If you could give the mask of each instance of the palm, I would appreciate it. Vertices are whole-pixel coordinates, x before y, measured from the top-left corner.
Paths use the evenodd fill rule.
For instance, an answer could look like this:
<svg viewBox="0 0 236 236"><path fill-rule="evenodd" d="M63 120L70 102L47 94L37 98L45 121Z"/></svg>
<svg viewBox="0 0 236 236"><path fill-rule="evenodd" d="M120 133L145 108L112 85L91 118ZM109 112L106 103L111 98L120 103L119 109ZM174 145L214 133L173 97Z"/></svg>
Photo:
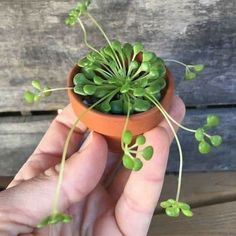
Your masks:
<svg viewBox="0 0 236 236"><path fill-rule="evenodd" d="M15 235L21 234L33 235L47 235L55 231L56 233L52 235L89 235L97 236L114 235L131 235L141 236L146 235L149 227L153 212L158 201L163 182L169 150L170 143L173 138L171 131L165 121L162 121L160 125L145 134L146 138L148 144L154 146L154 154L152 160L145 162L143 168L137 172L131 172L120 168L115 177L109 183L108 179L114 171L114 166L120 158L114 157L108 157L107 145L104 139L101 135L94 133L90 139L77 151L78 144L81 140L86 129L82 123L72 136L68 153L69 158L66 162L59 204L58 208L63 212L67 212L73 216L73 220L71 223L47 227L43 229L34 229L35 225L43 218L50 214L52 202L55 192L55 188L58 176L58 165L63 147L64 141L75 117L69 105L53 122L42 140L32 155L16 176L6 191L2 192L0 197L5 195L5 201L3 205L8 206L12 209L18 209L18 211L14 211L14 224L17 224L14 229ZM184 109L182 101L176 98L172 105L170 113L177 121L181 121L184 114ZM17 194L17 201L13 200Z"/></svg>

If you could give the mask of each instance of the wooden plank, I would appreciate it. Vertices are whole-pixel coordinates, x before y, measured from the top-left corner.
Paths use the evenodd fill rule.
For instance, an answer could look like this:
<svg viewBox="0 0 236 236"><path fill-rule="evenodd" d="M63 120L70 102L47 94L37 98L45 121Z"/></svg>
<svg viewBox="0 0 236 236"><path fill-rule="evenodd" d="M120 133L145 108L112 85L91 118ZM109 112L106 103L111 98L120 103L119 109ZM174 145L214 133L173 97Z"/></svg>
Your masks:
<svg viewBox="0 0 236 236"><path fill-rule="evenodd" d="M209 205L218 204L223 202L227 202L236 200L236 185L235 181L236 177L236 172L225 171L223 172L211 172L205 173L201 172L191 173L184 173L183 176L180 200L187 202L194 208ZM170 175L166 175L164 183L163 188L159 202L166 200L170 198L175 198L177 188L177 184L178 176L171 174ZM164 211L158 205L156 210L156 214Z"/></svg>
<svg viewBox="0 0 236 236"><path fill-rule="evenodd" d="M51 120L52 120L53 116L30 116L26 117L0 117L0 141L1 139L0 148L0 176L8 176L15 175L19 169L27 159L41 139L44 133L47 129Z"/></svg>
<svg viewBox="0 0 236 236"><path fill-rule="evenodd" d="M198 143L195 139L193 133L186 132L180 129L179 135L180 141L183 149L184 163L184 170L189 171L197 171L220 170L236 170L235 151L236 153L236 135L234 134L236 129L236 108L222 108L220 109L198 109L188 110L186 117L183 124L188 127L191 127L196 129L204 124L208 114L218 114L221 119L221 124L215 129L211 132L210 130L208 134L218 134L222 135L223 141L222 145L217 148L213 148L212 151L208 154L203 155L199 153L198 148ZM172 172L177 170L179 165L179 158L177 146L175 143L171 147L170 155L168 165L168 171Z"/></svg>
<svg viewBox="0 0 236 236"><path fill-rule="evenodd" d="M3 189L5 189L12 180L13 178L13 176L3 177L5 176L1 177L3 176L0 176L0 190Z"/></svg>
<svg viewBox="0 0 236 236"><path fill-rule="evenodd" d="M170 66L176 71L175 76L177 80L177 92L182 95L188 106L216 104L236 104L236 85L234 77L236 66L236 15L236 4L235 0L229 0L226 5L223 1L216 1L173 0L170 5L167 1L135 0L131 1L123 0L110 0L105 2L98 0L91 5L91 11L104 27L108 35L112 38L117 37L122 41L143 41L147 49L152 50L165 58L172 58L181 60L187 63L197 63L201 62L207 65L207 69L202 74L202 78L193 82L178 82L183 71L180 67ZM85 54L86 50L82 41L82 34L78 27L70 28L63 24L66 14L75 5L74 1L58 0L51 1L35 0L20 0L16 1L0 0L0 53L1 57L0 74L0 112L38 110L54 110L63 106L68 102L66 93L61 92L50 99L46 99L36 106L26 106L22 98L22 89L29 89L31 79L39 79L53 87L65 86L65 78L72 64L71 60L75 62ZM95 46L101 46L104 42L99 32L89 22L88 27L90 34L90 42Z"/></svg>
<svg viewBox="0 0 236 236"><path fill-rule="evenodd" d="M23 164L34 149L46 130L53 116L43 116L21 117L0 117L0 172L2 176L14 175L20 167ZM194 140L193 135L181 131L179 136L184 150L184 167L185 171L198 171L221 170L236 170L235 148L236 138L236 133L232 131L236 130L236 108L232 108L230 109L211 109L210 113L217 113L221 116L222 120L221 124L217 132L223 134L224 142L221 147L212 151L212 153L205 156L199 155L197 148L197 144ZM207 110L188 110L185 122L186 125L192 127L197 127L201 125L209 111ZM171 150L168 166L168 171L177 171L179 162L178 151L175 145L173 143Z"/></svg>
<svg viewBox="0 0 236 236"><path fill-rule="evenodd" d="M236 201L225 203L215 205L198 208L194 210L194 217L190 218L178 217L180 218L170 218L164 215L155 215L152 220L151 226L149 231L148 236L169 236L173 235L178 236L213 236L231 236L236 235Z"/></svg>

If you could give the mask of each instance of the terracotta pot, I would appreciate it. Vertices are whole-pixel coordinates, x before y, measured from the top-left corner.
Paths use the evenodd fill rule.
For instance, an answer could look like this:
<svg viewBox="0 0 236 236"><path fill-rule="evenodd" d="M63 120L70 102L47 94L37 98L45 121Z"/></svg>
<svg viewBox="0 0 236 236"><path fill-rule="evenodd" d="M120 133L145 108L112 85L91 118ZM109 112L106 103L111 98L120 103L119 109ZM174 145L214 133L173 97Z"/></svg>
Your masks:
<svg viewBox="0 0 236 236"><path fill-rule="evenodd" d="M85 114L80 120L90 129L105 136L108 143L109 150L113 152L121 152L121 138L122 132L125 122L125 116L121 115L106 114L93 109ZM160 123L163 118L163 116L158 109L155 107L145 112L131 115L128 124L128 129L133 133L134 137L145 132L150 130L155 127ZM167 69L167 88L163 92L163 97L161 103L165 110L168 111L170 107L174 93L174 83L173 78L171 72ZM68 90L69 99L75 113L78 116L88 108L81 100L79 96L72 91L74 90ZM67 82L67 86L73 86L73 77L79 72L79 68L76 64L71 70L68 75Z"/></svg>

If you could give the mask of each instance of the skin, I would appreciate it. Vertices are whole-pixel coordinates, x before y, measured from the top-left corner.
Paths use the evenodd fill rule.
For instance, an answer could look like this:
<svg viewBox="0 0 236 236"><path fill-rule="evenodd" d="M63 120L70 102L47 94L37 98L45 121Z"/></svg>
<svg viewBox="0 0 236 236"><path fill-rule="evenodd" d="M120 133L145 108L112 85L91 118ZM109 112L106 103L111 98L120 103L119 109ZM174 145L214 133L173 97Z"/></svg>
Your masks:
<svg viewBox="0 0 236 236"><path fill-rule="evenodd" d="M159 126L150 131L145 133L147 144L154 146L154 157L149 161L145 161L142 169L137 172L131 172L120 167L113 179L109 179L119 159L116 155L109 153L105 139L93 131L78 150L78 145L81 141L86 128L82 123L79 124L71 140L66 163L61 195L59 202L59 209L72 215L74 220L67 224L60 224L40 229L34 229L36 225L45 217L51 213L51 207L58 175L60 158L68 131L76 118L71 107L67 106L54 120L43 138L34 152L15 177L6 190L0 193L0 235L4 236L19 235L59 235L104 236L108 235L119 236L123 235L130 236L142 236L147 235L152 216L159 199L163 183L170 146L173 139L173 135L166 121L162 121ZM181 122L185 113L184 105L180 98L175 97L169 113L176 121Z"/></svg>

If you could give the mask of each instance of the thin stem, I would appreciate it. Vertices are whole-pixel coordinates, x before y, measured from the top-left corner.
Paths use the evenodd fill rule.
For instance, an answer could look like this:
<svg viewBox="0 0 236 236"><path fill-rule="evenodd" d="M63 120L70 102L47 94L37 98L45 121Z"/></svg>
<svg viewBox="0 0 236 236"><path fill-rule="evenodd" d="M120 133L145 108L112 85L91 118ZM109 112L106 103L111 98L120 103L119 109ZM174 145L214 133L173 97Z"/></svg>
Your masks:
<svg viewBox="0 0 236 236"><path fill-rule="evenodd" d="M127 98L128 109L125 122L122 132L122 137L124 133L127 128L130 115L130 105L129 107L130 103L130 100L128 95L124 96ZM126 152L127 146L126 144L125 147L122 140L121 145L122 149L125 153Z"/></svg>
<svg viewBox="0 0 236 236"><path fill-rule="evenodd" d="M98 28L108 43L111 48L113 52L120 67L121 69L122 67L122 66L118 57L112 46L110 41L106 34L102 28L93 16L89 13L86 14L89 16L89 17Z"/></svg>
<svg viewBox="0 0 236 236"><path fill-rule="evenodd" d="M181 65L185 67L188 67L188 65L184 63L177 60L171 59L164 59L164 61L169 62L174 62Z"/></svg>
<svg viewBox="0 0 236 236"><path fill-rule="evenodd" d="M179 152L179 157L180 161L179 168L179 172L178 183L176 197L176 201L178 202L179 200L181 188L182 177L183 165L183 156L182 149L180 143L180 142L173 126L170 121L168 117L162 109L158 104L156 101L155 97L147 95L144 95L151 101L152 101L161 112L165 118L174 135L178 148Z"/></svg>
<svg viewBox="0 0 236 236"><path fill-rule="evenodd" d="M80 19L79 17L78 20L78 21L80 25L83 32L84 38L84 42L88 48L89 48L94 51L98 53L100 53L100 52L89 44L87 40L87 33L85 28L84 25Z"/></svg>
<svg viewBox="0 0 236 236"><path fill-rule="evenodd" d="M183 129L184 130L194 133L196 132L196 130L188 128L182 125L172 118L168 113L163 107L159 101L156 101L156 102L164 113L165 113L170 120L179 127Z"/></svg>
<svg viewBox="0 0 236 236"><path fill-rule="evenodd" d="M44 90L41 92L44 93L51 92L65 90L71 90L74 88L72 87L66 87L62 88L56 88Z"/></svg>
<svg viewBox="0 0 236 236"><path fill-rule="evenodd" d="M100 51L96 49L88 43L87 38L87 32L84 25L82 21L78 18L78 21L80 25L83 32L84 38L84 42L88 48L89 48L97 53L102 57L106 64L107 65L104 65L105 64L103 64L106 69L110 71L112 74L112 70L111 72L109 68L108 66L105 66L110 64L109 63L106 59L100 52Z"/></svg>
<svg viewBox="0 0 236 236"><path fill-rule="evenodd" d="M186 127L179 123L171 117L168 113L163 107L160 102L156 100L156 101L160 107L161 109L167 116L172 122L182 129L189 132L196 133L196 130L195 129L191 129ZM211 137L210 135L204 132L204 135L209 138Z"/></svg>
<svg viewBox="0 0 236 236"><path fill-rule="evenodd" d="M108 97L112 94L118 92L118 89L114 90L113 91L102 98L95 103L86 110L80 114L80 115L74 123L70 130L68 134L64 145L62 157L60 166L60 170L57 184L55 196L53 203L52 212L52 214L54 214L58 213L58 205L60 193L64 172L66 157L69 145L70 140L74 130L76 127L78 123L85 114Z"/></svg>

